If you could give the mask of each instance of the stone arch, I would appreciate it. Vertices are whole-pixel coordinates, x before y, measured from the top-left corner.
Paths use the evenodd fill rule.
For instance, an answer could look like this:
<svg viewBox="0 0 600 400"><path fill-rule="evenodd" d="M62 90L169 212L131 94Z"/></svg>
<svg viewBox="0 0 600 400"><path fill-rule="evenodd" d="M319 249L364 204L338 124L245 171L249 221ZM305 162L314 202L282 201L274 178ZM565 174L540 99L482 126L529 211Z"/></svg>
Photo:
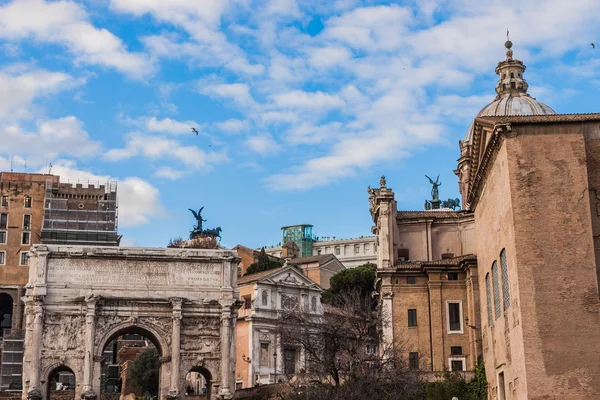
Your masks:
<svg viewBox="0 0 600 400"><path fill-rule="evenodd" d="M124 334L132 333L135 334L139 334L149 339L153 343L160 353L161 357L167 357L170 352L170 347L164 337L159 332L159 331L149 324L129 321L116 325L103 335L95 349L95 356L101 357L104 349L110 341Z"/></svg>
<svg viewBox="0 0 600 400"><path fill-rule="evenodd" d="M0 292L0 329L8 329L12 328L14 315L15 301L13 295L7 292ZM9 318L5 321L5 317Z"/></svg>
<svg viewBox="0 0 600 400"><path fill-rule="evenodd" d="M52 364L45 368L42 375L45 381L44 387L45 391L44 399L51 400L51 379L53 375L62 372L66 371L72 373L75 378L75 386L73 389L73 393L74 399L77 399L78 395L81 384L80 377L74 372L78 370L76 367L66 360L62 360Z"/></svg>
<svg viewBox="0 0 600 400"><path fill-rule="evenodd" d="M206 389L206 399L212 399L212 391L213 377L210 371L206 366L202 365L195 365L189 369L186 374L186 381L190 373L199 373L204 377Z"/></svg>

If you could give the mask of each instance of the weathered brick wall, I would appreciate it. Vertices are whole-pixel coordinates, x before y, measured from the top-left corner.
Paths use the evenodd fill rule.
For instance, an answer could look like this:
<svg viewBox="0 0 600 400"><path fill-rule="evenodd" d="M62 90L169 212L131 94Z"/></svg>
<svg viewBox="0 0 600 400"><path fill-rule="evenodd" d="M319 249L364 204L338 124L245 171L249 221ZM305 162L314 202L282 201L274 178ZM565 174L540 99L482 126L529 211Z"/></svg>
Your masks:
<svg viewBox="0 0 600 400"><path fill-rule="evenodd" d="M581 124L532 126L519 128L520 136L508 141L509 157L517 253L522 307L528 309L523 314L523 322L529 395L531 399L547 397L564 399L596 399L600 397L600 343L597 336L600 329L599 300L588 191L588 168L584 138L581 131Z"/></svg>
<svg viewBox="0 0 600 400"><path fill-rule="evenodd" d="M525 357L522 337L520 288L517 268L513 217L507 148L506 141L499 151L487 179L486 185L475 211L475 220L477 235L477 250L480 302L482 342L487 378L490 389L489 392L491 400L497 398L498 372L504 372L506 390L512 394L514 399L527 399L527 393L525 383ZM492 325L488 319L488 305L486 291L486 276L489 277L491 289L493 293L491 269L493 262L500 264L499 256L502 249L506 250L511 303L509 308L496 318L492 292ZM530 281L524 280L522 290L526 291ZM499 287L503 287L500 280Z"/></svg>
<svg viewBox="0 0 600 400"><path fill-rule="evenodd" d="M588 180L598 187L598 147L596 143L585 143L581 124L539 124L513 126L516 137L505 139L493 163L475 212L478 237L478 257L484 353L488 380L493 387L490 393L494 399L499 372L504 372L506 394L521 399L600 399L600 361L596 355L600 352L600 342L597 336L600 326L597 267L594 248L589 186ZM488 325L485 277L495 259L500 269L499 253L506 248L511 302L510 306L498 319L494 315L492 328Z"/></svg>

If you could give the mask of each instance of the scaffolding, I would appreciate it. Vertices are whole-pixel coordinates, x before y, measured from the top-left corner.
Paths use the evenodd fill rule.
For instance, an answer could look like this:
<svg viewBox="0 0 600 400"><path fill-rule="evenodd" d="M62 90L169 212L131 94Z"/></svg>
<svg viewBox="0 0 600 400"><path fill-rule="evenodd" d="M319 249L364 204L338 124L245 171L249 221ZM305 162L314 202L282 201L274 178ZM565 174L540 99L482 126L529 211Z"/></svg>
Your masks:
<svg viewBox="0 0 600 400"><path fill-rule="evenodd" d="M16 329L4 329L2 337L2 360L0 366L0 391L22 391L22 372L23 366L24 344L25 331Z"/></svg>
<svg viewBox="0 0 600 400"><path fill-rule="evenodd" d="M47 179L45 189L44 214L41 237L41 242L47 244L102 245L119 246L120 237L117 232L118 224L117 181L110 181L105 184L90 181L73 183L57 182Z"/></svg>

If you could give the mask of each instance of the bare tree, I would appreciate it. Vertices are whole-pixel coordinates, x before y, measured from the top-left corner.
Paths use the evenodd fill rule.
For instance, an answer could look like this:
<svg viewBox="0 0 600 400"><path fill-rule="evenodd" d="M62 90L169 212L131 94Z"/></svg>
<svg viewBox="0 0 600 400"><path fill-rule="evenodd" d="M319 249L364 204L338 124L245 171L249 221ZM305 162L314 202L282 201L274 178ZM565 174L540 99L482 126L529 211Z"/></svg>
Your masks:
<svg viewBox="0 0 600 400"><path fill-rule="evenodd" d="M340 293L332 303L336 306L325 305L323 315L318 315L302 310L295 310L281 314L278 326L278 332L282 343L299 348L304 352L306 363L303 373L295 376L289 382L293 386L291 398L309 398L313 400L324 399L331 400L342 399L346 400L375 398L384 400L421 398L423 387L418 372L409 370L405 361L394 348L378 349L378 335L384 324L391 323L386 316L377 313L371 298L363 295L357 290Z"/></svg>

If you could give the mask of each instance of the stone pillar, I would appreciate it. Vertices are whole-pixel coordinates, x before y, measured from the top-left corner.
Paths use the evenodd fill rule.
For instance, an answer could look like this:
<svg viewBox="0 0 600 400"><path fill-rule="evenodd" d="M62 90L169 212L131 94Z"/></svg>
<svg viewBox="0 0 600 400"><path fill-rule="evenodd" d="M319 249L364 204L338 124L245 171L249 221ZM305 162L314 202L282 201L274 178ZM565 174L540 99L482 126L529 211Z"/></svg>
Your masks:
<svg viewBox="0 0 600 400"><path fill-rule="evenodd" d="M171 389L170 389L167 397L170 399L175 399L179 397L180 363L180 344L181 336L180 332L181 328L182 308L183 299L179 298L171 298L172 308L172 338L171 361Z"/></svg>
<svg viewBox="0 0 600 400"><path fill-rule="evenodd" d="M83 385L81 397L86 400L94 400L97 396L92 389L93 377L93 368L94 344L95 334L96 308L98 297L96 296L92 295L86 298L86 316L85 339L84 369L83 374Z"/></svg>
<svg viewBox="0 0 600 400"><path fill-rule="evenodd" d="M382 287L382 313L381 317L382 321L382 335L380 349L379 349L381 357L388 357L390 353L388 352L394 350L394 344L393 325L394 321L393 316L393 292L391 287Z"/></svg>
<svg viewBox="0 0 600 400"><path fill-rule="evenodd" d="M35 296L33 300L33 323L31 348L31 364L29 384L29 389L27 393L27 399L32 400L42 400L42 394L40 388L40 371L41 367L40 363L42 342L43 322L44 312L43 301L40 296Z"/></svg>
<svg viewBox="0 0 600 400"><path fill-rule="evenodd" d="M231 399L233 394L230 389L230 361L230 339L231 311L228 306L224 306L221 313L221 387L219 395L224 399Z"/></svg>

